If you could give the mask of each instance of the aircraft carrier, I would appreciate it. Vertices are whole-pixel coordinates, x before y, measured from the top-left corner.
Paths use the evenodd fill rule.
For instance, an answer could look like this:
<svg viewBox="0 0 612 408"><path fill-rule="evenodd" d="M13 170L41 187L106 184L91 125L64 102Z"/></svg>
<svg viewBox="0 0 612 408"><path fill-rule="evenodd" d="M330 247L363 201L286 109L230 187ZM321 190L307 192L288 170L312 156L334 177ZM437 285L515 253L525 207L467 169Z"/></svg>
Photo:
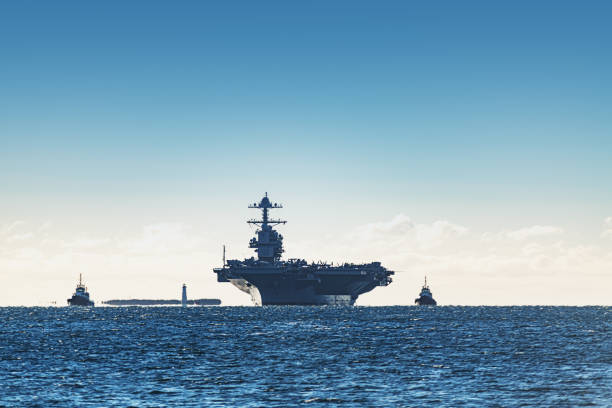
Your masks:
<svg viewBox="0 0 612 408"><path fill-rule="evenodd" d="M249 247L254 249L258 256L242 260L226 260L224 251L223 267L214 269L218 282L229 282L241 290L251 295L254 305L337 305L348 306L354 304L359 295L370 291L378 286L386 286L391 283L394 272L382 267L379 261L366 264L345 263L341 265L322 263L309 263L302 259L281 260L283 249L283 237L272 227L287 223L282 220L269 218L270 210L283 208L279 204L271 202L266 194L259 203L250 204L249 208L262 210L262 218L249 220L248 223L259 227L254 238L250 240Z"/></svg>

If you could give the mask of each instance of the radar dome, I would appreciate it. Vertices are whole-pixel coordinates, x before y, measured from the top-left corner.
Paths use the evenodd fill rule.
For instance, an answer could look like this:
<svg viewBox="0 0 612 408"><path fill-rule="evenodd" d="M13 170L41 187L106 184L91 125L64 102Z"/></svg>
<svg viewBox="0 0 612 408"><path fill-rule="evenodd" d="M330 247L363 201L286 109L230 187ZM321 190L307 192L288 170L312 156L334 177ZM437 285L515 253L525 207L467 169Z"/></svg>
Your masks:
<svg viewBox="0 0 612 408"><path fill-rule="evenodd" d="M266 196L261 200L260 205L260 206L265 207L271 206L271 204L267 196Z"/></svg>

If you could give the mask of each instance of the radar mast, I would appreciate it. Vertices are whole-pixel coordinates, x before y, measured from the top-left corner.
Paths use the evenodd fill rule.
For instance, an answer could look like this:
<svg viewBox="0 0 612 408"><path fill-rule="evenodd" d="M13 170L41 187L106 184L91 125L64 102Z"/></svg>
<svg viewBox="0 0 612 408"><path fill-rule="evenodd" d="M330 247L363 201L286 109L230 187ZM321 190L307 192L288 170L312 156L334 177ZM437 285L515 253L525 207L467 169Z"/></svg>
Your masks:
<svg viewBox="0 0 612 408"><path fill-rule="evenodd" d="M271 227L286 223L286 221L278 219L269 219L269 209L277 209L284 208L280 204L270 202L266 191L264 196L259 203L254 203L248 206L248 208L258 209L262 209L262 219L252 219L247 221L247 223L260 227L256 232L258 238L252 238L249 243L249 248L254 248L258 255L259 261L271 262L278 261L284 251L282 245L283 237Z"/></svg>

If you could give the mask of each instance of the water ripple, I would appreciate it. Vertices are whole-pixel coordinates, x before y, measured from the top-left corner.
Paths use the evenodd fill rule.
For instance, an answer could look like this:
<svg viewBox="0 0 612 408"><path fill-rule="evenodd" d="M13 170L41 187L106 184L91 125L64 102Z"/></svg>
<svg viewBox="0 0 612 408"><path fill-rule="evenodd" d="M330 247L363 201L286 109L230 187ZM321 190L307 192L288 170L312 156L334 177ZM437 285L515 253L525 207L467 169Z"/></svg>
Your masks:
<svg viewBox="0 0 612 408"><path fill-rule="evenodd" d="M247 407L324 406L424 406L428 404L440 407L523 406L612 406L612 327L610 307L390 307L386 308L286 307L241 307L127 308L0 308L0 385L0 406L143 406L243 406Z"/></svg>

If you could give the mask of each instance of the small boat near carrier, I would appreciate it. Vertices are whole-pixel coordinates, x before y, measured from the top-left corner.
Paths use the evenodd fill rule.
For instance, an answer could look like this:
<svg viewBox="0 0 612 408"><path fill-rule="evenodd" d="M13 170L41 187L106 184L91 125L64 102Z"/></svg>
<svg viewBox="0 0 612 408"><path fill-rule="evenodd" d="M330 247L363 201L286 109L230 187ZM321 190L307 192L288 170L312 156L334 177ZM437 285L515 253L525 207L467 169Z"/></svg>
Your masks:
<svg viewBox="0 0 612 408"><path fill-rule="evenodd" d="M420 305L427 305L436 306L437 302L435 301L427 283L427 279L425 276L425 281L420 293L419 297L415 299L415 304Z"/></svg>
<svg viewBox="0 0 612 408"><path fill-rule="evenodd" d="M90 296L85 285L83 285L82 280L82 276L83 275L79 274L79 282L74 293L71 298L67 299L68 305L73 306L94 306L94 301L90 300Z"/></svg>

